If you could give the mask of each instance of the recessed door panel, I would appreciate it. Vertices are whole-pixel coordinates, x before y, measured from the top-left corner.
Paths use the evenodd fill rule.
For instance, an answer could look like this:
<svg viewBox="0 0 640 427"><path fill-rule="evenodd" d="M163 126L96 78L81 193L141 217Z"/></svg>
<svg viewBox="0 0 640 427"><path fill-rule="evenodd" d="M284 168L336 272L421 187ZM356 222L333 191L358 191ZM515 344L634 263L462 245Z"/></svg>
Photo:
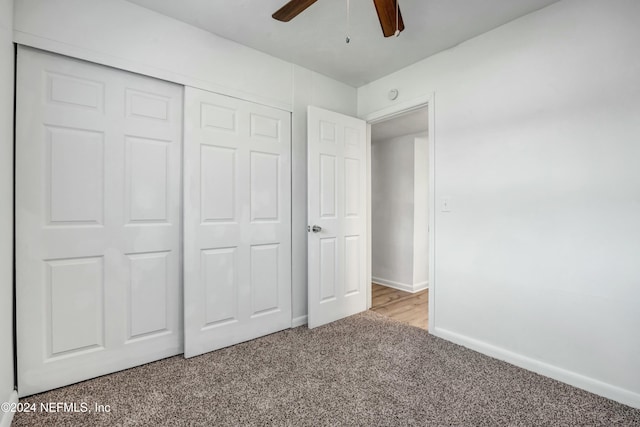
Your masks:
<svg viewBox="0 0 640 427"><path fill-rule="evenodd" d="M169 141L165 141L127 136L126 141L128 150L127 169L127 201L129 208L129 221L134 222L167 222L169 194Z"/></svg>
<svg viewBox="0 0 640 427"><path fill-rule="evenodd" d="M279 301L279 289L278 285L279 273L279 244L271 245L257 245L251 247L251 273L252 307L252 316L260 315L268 313L278 309Z"/></svg>
<svg viewBox="0 0 640 427"><path fill-rule="evenodd" d="M355 150L356 154L360 150L361 146L364 142L362 137L361 137L359 129L348 127L344 127L344 142L346 151Z"/></svg>
<svg viewBox="0 0 640 427"><path fill-rule="evenodd" d="M128 255L130 266L129 297L129 340L165 332L169 324L167 316L167 306L168 300L167 289L169 285L168 268L170 252L132 254Z"/></svg>
<svg viewBox="0 0 640 427"><path fill-rule="evenodd" d="M360 184L361 186L360 177L360 161L357 159L346 158L344 161L345 185L344 216L351 218L358 218L360 214L360 198L359 198L361 191Z"/></svg>
<svg viewBox="0 0 640 427"><path fill-rule="evenodd" d="M257 114L251 114L251 133L250 131L252 137L260 137L269 139L279 141L279 136L280 120L276 118L268 117Z"/></svg>
<svg viewBox="0 0 640 427"><path fill-rule="evenodd" d="M220 221L231 222L235 221L236 189L236 149L206 145L201 145L200 164L201 178L200 182L201 194L201 217L203 223Z"/></svg>
<svg viewBox="0 0 640 427"><path fill-rule="evenodd" d="M201 128L219 132L220 130L224 131L235 132L237 128L236 117L236 110L233 108L228 108L223 106L204 103L202 103L199 108L199 115L201 118Z"/></svg>
<svg viewBox="0 0 640 427"><path fill-rule="evenodd" d="M337 257L338 255L336 238L324 238L319 240L320 248L320 275L319 279L320 285L320 303L335 299L336 295L336 280L338 276L337 267Z"/></svg>
<svg viewBox="0 0 640 427"><path fill-rule="evenodd" d="M46 95L46 100L52 104L59 104L68 107L84 108L99 111L103 111L104 107L104 95L105 87L103 82L94 81L84 78L72 75L68 75L52 72L45 72L47 80Z"/></svg>
<svg viewBox="0 0 640 427"><path fill-rule="evenodd" d="M279 168L279 155L270 153L252 152L251 155L251 221L277 221L279 218L278 211L280 201Z"/></svg>
<svg viewBox="0 0 640 427"><path fill-rule="evenodd" d="M216 326L222 323L236 321L238 301L237 294L237 267L236 257L237 248L221 248L221 249L202 250L201 264L203 270L202 279L203 281L202 286L205 292L204 327Z"/></svg>
<svg viewBox="0 0 640 427"><path fill-rule="evenodd" d="M89 258L54 260L46 262L48 281L48 305L50 312L50 339L51 347L49 355L53 357L103 346L104 340L104 321L103 317L104 309L104 272L103 259L99 257Z"/></svg>
<svg viewBox="0 0 640 427"><path fill-rule="evenodd" d="M319 126L320 133L319 136L319 140L325 143L336 144L336 124L332 122L326 121L320 121Z"/></svg>
<svg viewBox="0 0 640 427"><path fill-rule="evenodd" d="M136 118L149 119L153 119L165 121L169 120L170 104L171 99L157 94L147 93L131 89L126 89L127 116Z"/></svg>
<svg viewBox="0 0 640 427"><path fill-rule="evenodd" d="M345 260L344 295L348 297L360 292L363 280L362 275L361 263L360 262L361 258L360 254L362 245L360 236L346 236L344 241L345 247Z"/></svg>
<svg viewBox="0 0 640 427"><path fill-rule="evenodd" d="M50 224L102 224L103 220L104 178L104 136L102 132L47 126L46 130L48 166L49 184Z"/></svg>
<svg viewBox="0 0 640 427"><path fill-rule="evenodd" d="M319 178L320 184L320 216L324 218L335 218L336 216L337 193L336 180L337 176L336 159L333 155L322 154L319 158L320 162L320 174Z"/></svg>

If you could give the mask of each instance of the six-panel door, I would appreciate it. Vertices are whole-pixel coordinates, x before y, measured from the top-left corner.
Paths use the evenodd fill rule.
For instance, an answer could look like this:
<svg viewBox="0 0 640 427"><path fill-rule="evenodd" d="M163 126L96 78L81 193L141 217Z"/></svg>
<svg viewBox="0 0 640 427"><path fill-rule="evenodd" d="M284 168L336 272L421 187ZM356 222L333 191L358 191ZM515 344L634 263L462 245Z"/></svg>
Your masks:
<svg viewBox="0 0 640 427"><path fill-rule="evenodd" d="M319 108L310 106L308 110L308 193L308 218L310 229L308 240L308 326L312 328L364 311L367 307L366 275L366 123L362 120ZM314 225L320 228L316 232L312 231Z"/></svg>
<svg viewBox="0 0 640 427"><path fill-rule="evenodd" d="M185 324L185 356L189 357L291 327L291 205L290 114L284 111L188 87L185 91L184 208L185 236L184 260Z"/></svg>
<svg viewBox="0 0 640 427"><path fill-rule="evenodd" d="M24 396L177 354L182 353L181 224L180 216L182 113L182 86L27 48L20 47L17 64L16 191L17 343L19 394Z"/></svg>

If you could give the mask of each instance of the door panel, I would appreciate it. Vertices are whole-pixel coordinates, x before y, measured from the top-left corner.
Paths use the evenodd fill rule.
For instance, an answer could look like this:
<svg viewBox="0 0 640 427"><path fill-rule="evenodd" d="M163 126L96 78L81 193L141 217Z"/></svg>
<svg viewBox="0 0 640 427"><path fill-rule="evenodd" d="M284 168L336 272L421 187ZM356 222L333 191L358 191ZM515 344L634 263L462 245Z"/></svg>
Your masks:
<svg viewBox="0 0 640 427"><path fill-rule="evenodd" d="M187 87L185 93L185 323L185 356L190 357L291 327L291 203L290 116L287 112Z"/></svg>
<svg viewBox="0 0 640 427"><path fill-rule="evenodd" d="M16 278L19 393L24 396L182 353L182 341L180 259L180 217L182 88L176 85L20 46L18 54L16 131Z"/></svg>
<svg viewBox="0 0 640 427"><path fill-rule="evenodd" d="M309 275L308 304L309 313L308 322L310 329L365 310L367 302L366 285L366 170L366 125L364 121L315 107L308 108L308 215L310 230L308 242ZM317 233L311 230L314 225L322 227Z"/></svg>

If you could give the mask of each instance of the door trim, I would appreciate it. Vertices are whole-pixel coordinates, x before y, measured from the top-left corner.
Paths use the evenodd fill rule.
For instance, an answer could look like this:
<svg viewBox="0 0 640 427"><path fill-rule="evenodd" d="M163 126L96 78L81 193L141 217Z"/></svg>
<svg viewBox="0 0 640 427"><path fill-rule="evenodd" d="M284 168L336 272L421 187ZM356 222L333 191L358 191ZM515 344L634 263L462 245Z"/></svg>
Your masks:
<svg viewBox="0 0 640 427"><path fill-rule="evenodd" d="M362 117L367 123L366 159L367 165L367 279L369 284L372 280L372 228L371 163L371 125L422 108L427 108L428 117L427 121L428 131L429 179L429 201L428 212L429 218L428 222L429 226L429 294L428 311L429 315L428 326L429 333L434 333L436 326L436 306L435 255L435 214L436 210L435 161L436 128L435 123L435 93L432 93L393 105L367 114ZM371 308L371 286L367 286L368 298L368 308Z"/></svg>

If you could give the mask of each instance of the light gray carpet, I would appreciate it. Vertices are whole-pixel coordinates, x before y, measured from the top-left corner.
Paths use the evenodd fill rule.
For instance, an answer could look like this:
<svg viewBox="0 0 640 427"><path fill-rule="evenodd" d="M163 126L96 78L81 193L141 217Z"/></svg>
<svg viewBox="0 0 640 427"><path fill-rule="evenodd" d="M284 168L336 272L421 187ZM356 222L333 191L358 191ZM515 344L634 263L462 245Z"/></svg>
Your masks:
<svg viewBox="0 0 640 427"><path fill-rule="evenodd" d="M22 402L87 402L92 408L95 403L111 405L110 414L80 413L35 414L21 413L14 418L14 426L183 425L222 426L230 425L387 426L417 425L422 426L501 426L640 425L640 411L507 364L429 335L426 331L393 321L375 313L367 312L312 331L301 327L187 360L179 356L27 398Z"/></svg>

